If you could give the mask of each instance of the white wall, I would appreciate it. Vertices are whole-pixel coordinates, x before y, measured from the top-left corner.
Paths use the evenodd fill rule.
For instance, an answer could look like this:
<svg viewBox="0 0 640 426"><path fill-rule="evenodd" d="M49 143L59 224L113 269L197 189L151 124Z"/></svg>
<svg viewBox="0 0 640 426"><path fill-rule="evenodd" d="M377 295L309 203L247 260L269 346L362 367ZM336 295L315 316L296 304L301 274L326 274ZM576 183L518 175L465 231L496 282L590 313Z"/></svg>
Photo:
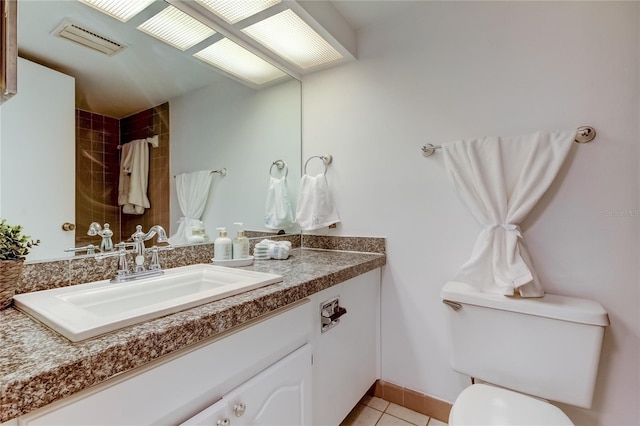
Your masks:
<svg viewBox="0 0 640 426"><path fill-rule="evenodd" d="M170 100L171 164L171 175L202 170L227 168L227 176L214 175L207 205L202 217L209 237L213 240L217 234L214 228L226 226L231 237L235 236L234 222L243 222L246 229L263 229L266 196L269 183L269 170L272 162L281 159L289 165L288 184L294 208L300 176L301 100L299 80L293 80L257 91L240 84L229 81ZM171 234L177 229L176 222L182 215L179 209L174 182L171 183ZM275 166L272 175L280 176Z"/></svg>
<svg viewBox="0 0 640 426"><path fill-rule="evenodd" d="M639 14L637 2L416 2L412 9L388 21L359 30L359 61L303 78L303 159L322 152L335 156L327 176L342 218L335 234L387 236L388 258L382 281L382 379L453 402L469 379L450 371L439 289L466 259L480 229L460 201L444 173L441 154L426 159L419 154L421 145L487 135L515 135L539 130L572 129L589 124L598 130L598 138L589 145L575 145L557 180L522 227L539 274L549 293L593 298L608 310L612 326L607 330L593 410L563 407L576 424L638 425L640 339L639 294L639 218L607 216L607 212L639 209Z"/></svg>

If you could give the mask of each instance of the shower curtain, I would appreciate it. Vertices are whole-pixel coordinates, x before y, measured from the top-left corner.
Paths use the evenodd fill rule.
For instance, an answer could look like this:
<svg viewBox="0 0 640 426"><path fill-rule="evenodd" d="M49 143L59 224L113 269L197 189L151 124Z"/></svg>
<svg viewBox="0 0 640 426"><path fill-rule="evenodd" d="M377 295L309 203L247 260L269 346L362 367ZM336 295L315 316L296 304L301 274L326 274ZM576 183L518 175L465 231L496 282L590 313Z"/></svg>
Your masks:
<svg viewBox="0 0 640 426"><path fill-rule="evenodd" d="M484 291L511 296L517 291L522 297L540 297L544 295L544 290L536 274L519 226L553 181L566 158L575 137L575 132L539 133L508 138L502 137L490 137L472 140L464 140L442 145L445 168L455 188L475 218L483 228L473 248L470 258L460 269L457 279L470 284Z"/></svg>
<svg viewBox="0 0 640 426"><path fill-rule="evenodd" d="M188 243L191 236L191 227L197 225L205 209L211 183L211 172L207 170L184 174L180 174L176 176L176 187L178 200L181 211L183 215L178 222L178 229L176 233L169 238L169 242L175 245Z"/></svg>

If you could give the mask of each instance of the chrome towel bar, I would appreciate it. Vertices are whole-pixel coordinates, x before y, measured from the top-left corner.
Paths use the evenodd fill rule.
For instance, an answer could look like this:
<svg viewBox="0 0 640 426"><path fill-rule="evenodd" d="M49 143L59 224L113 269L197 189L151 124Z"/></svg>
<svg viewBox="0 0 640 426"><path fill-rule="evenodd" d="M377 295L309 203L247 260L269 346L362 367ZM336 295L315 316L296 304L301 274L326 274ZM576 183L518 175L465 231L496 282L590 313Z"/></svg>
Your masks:
<svg viewBox="0 0 640 426"><path fill-rule="evenodd" d="M587 126L582 126L577 129L576 136L574 140L575 142L580 144L590 142L596 137L596 131L593 127ZM443 147L440 145L434 145L429 143L421 147L422 152L425 157L428 157L434 154L436 149L440 149Z"/></svg>

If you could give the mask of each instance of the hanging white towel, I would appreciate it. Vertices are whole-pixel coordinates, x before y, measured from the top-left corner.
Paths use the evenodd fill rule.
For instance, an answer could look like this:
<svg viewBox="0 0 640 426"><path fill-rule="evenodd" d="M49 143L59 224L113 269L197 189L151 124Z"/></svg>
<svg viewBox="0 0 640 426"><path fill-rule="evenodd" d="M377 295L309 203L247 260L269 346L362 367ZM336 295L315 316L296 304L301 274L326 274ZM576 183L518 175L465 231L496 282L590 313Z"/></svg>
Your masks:
<svg viewBox="0 0 640 426"><path fill-rule="evenodd" d="M192 226L199 226L201 217L205 209L211 183L211 172L207 170L177 175L175 179L178 202L183 216L178 222L178 228L176 233L169 238L169 242L174 245L185 244L191 242L192 232L191 233Z"/></svg>
<svg viewBox="0 0 640 426"><path fill-rule="evenodd" d="M470 259L461 267L457 279L489 292L512 296L516 290L524 297L540 297L544 295L544 290L536 274L519 226L554 180L568 153L575 137L575 132L539 133L509 138L501 137L491 137L474 140L464 140L442 145L444 163L448 174L459 194L473 215L483 228L472 251Z"/></svg>
<svg viewBox="0 0 640 426"><path fill-rule="evenodd" d="M118 205L124 205L128 204L128 197L130 185L130 178L128 170L130 166L131 162L131 154L132 156L131 144L125 144L121 146L120 172L119 174L118 197Z"/></svg>
<svg viewBox="0 0 640 426"><path fill-rule="evenodd" d="M264 221L265 227L272 229L288 229L293 225L294 221L292 209L289 199L286 177L278 178L271 176L267 194Z"/></svg>
<svg viewBox="0 0 640 426"><path fill-rule="evenodd" d="M339 215L336 206L335 206L324 174L320 174L316 176L303 175L301 179L299 194L296 212L296 221L302 230L313 230L329 226L340 221Z"/></svg>
<svg viewBox="0 0 640 426"><path fill-rule="evenodd" d="M149 165L149 149L148 144L152 144L154 147L158 147L158 135L150 138L135 140L130 142L122 147L121 168L120 174L121 180L119 184L119 194L118 201L122 208L122 212L126 214L135 214L140 215L144 213L145 209L151 207L147 196Z"/></svg>

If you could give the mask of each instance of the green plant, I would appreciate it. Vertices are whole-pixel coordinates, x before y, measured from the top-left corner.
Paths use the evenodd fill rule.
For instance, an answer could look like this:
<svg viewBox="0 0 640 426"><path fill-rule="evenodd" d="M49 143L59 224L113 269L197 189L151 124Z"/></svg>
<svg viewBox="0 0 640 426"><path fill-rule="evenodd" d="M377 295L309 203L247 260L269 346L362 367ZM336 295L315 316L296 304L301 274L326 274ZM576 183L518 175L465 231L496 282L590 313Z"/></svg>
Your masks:
<svg viewBox="0 0 640 426"><path fill-rule="evenodd" d="M0 223L0 260L20 260L25 258L28 254L30 249L35 246L39 245L40 240L32 241L31 237L22 233L22 226L18 225L14 226L9 226L3 218Z"/></svg>

